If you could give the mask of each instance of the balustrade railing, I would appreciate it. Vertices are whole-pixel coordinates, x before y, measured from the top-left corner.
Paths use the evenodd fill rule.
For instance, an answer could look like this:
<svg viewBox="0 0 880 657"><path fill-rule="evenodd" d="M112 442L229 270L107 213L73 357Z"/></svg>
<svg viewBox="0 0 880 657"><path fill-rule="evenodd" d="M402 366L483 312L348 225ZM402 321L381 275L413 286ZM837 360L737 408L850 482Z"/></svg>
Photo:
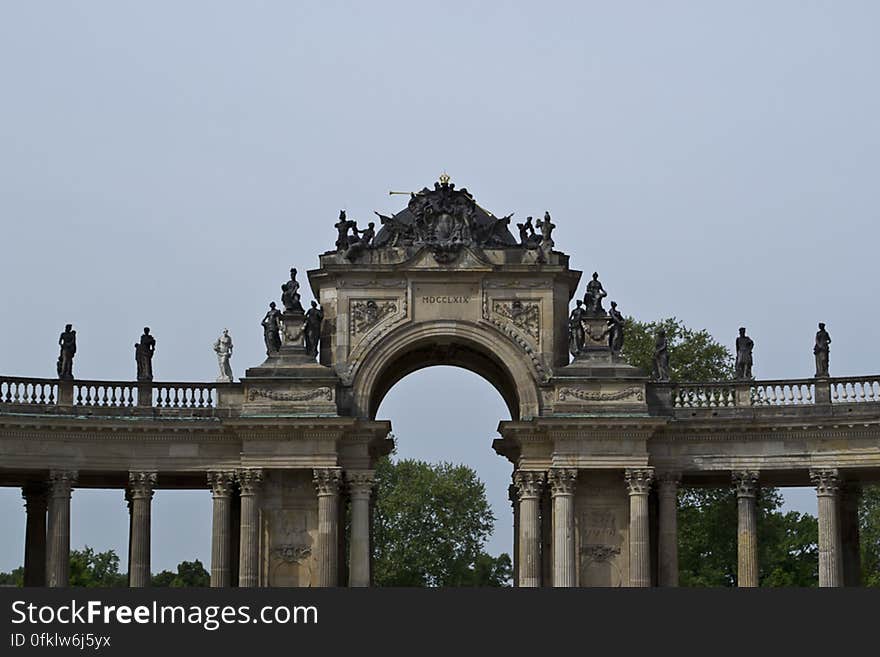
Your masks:
<svg viewBox="0 0 880 657"><path fill-rule="evenodd" d="M5 377L0 377L0 403L5 404L25 405L36 404L55 404L58 397L58 381L38 379Z"/></svg>
<svg viewBox="0 0 880 657"><path fill-rule="evenodd" d="M859 403L880 401L880 376L873 377L858 377L836 378L830 380L831 390L831 403Z"/></svg>
<svg viewBox="0 0 880 657"><path fill-rule="evenodd" d="M216 386L208 384L188 383L153 383L152 388L152 403L154 407L162 409L194 409L215 408L217 400Z"/></svg>
<svg viewBox="0 0 880 657"><path fill-rule="evenodd" d="M759 381L750 383L749 399L752 406L785 406L807 404L813 404L815 399L815 382L811 380L780 380L778 381Z"/></svg>
<svg viewBox="0 0 880 657"><path fill-rule="evenodd" d="M138 401L138 390L136 384L111 382L91 381L73 381L73 402L75 406L88 407L128 408L136 406Z"/></svg>
<svg viewBox="0 0 880 657"><path fill-rule="evenodd" d="M702 383L700 384L682 384L673 386L673 406L679 408L711 408L736 406L736 388L730 383Z"/></svg>

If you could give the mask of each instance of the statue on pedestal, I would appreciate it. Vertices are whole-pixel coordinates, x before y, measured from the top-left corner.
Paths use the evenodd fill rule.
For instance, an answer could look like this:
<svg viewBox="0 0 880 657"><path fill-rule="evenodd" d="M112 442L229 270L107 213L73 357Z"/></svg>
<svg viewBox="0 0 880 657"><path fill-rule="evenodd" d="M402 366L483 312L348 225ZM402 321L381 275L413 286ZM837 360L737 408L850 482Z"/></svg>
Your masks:
<svg viewBox="0 0 880 657"><path fill-rule="evenodd" d="M313 300L310 308L305 315L305 329L304 333L306 353L311 356L317 356L318 352L321 330L321 326L324 314L323 309L319 308L317 302Z"/></svg>
<svg viewBox="0 0 880 657"><path fill-rule="evenodd" d="M276 307L275 302L271 302L269 308L261 323L264 330L264 339L267 351L267 356L271 356L273 353L277 353L281 347L281 339L280 334L282 313Z"/></svg>
<svg viewBox="0 0 880 657"><path fill-rule="evenodd" d="M233 375L230 363L230 359L233 351L233 343L227 329L224 329L222 334L214 343L213 348L217 356L220 373L216 380L218 382L228 383L233 381Z"/></svg>
<svg viewBox="0 0 880 657"><path fill-rule="evenodd" d="M623 346L624 338L624 318L618 309L616 302L611 301L611 309L609 312L607 333L608 331L609 347L613 356L618 356Z"/></svg>
<svg viewBox="0 0 880 657"><path fill-rule="evenodd" d="M137 381L153 381L152 358L155 351L156 342L155 338L151 335L149 327L144 327L144 333L140 338L139 342L135 344L135 354L137 369Z"/></svg>
<svg viewBox="0 0 880 657"><path fill-rule="evenodd" d="M829 356L831 339L829 334L825 328L825 324L820 322L818 325L813 352L815 356L816 368L815 378L825 377L829 377Z"/></svg>
<svg viewBox="0 0 880 657"><path fill-rule="evenodd" d="M555 229L556 225L552 223L549 212L545 211L543 220L538 220L535 225L541 232L541 239L540 246L545 258L550 255L555 244L554 240L552 238L552 231Z"/></svg>
<svg viewBox="0 0 880 657"><path fill-rule="evenodd" d="M57 364L57 370L58 378L62 380L73 380L72 368L73 360L76 351L76 331L72 329L72 324L66 324L65 329L60 335L58 343L60 347L60 352Z"/></svg>
<svg viewBox="0 0 880 657"><path fill-rule="evenodd" d="M298 292L300 285L296 279L297 271L294 267L290 269L290 280L281 285L282 293L282 301L286 312L304 312L300 299L300 295Z"/></svg>
<svg viewBox="0 0 880 657"><path fill-rule="evenodd" d="M585 314L590 317L605 316L606 312L602 306L602 299L608 295L598 278L598 273L594 272L592 276L592 280L588 282L584 298Z"/></svg>
<svg viewBox="0 0 880 657"><path fill-rule="evenodd" d="M344 209L340 211L338 222L334 226L337 230L338 234L335 246L336 246L337 252L343 252L348 248L350 239L349 236L349 229L356 227L356 222L347 219L345 210Z"/></svg>
<svg viewBox="0 0 880 657"><path fill-rule="evenodd" d="M752 339L746 335L746 327L739 327L739 336L736 340L736 357L735 366L736 378L742 380L748 380L754 378L752 374L753 357L752 354L754 343Z"/></svg>
<svg viewBox="0 0 880 657"><path fill-rule="evenodd" d="M569 319L569 351L573 357L577 357L583 350L585 343L585 332L583 322L584 311L582 307L582 300L576 300L576 308L572 310Z"/></svg>
<svg viewBox="0 0 880 657"><path fill-rule="evenodd" d="M653 361L653 378L659 382L667 382L670 380L669 369L669 362L668 343L665 330L661 328L656 335L655 346Z"/></svg>

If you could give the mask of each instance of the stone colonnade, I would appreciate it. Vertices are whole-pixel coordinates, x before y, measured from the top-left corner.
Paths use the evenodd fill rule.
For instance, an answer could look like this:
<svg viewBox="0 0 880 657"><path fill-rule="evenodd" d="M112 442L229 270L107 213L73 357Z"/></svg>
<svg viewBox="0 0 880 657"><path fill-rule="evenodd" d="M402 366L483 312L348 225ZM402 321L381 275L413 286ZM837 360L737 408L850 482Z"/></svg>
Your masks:
<svg viewBox="0 0 880 657"><path fill-rule="evenodd" d="M575 509L574 496L578 475L578 469L553 467L546 471L521 469L514 472L511 498L514 503L516 568L514 573L515 583L521 587L577 587ZM649 587L656 581L659 586L678 587L678 550L677 497L682 475L676 472L664 472L655 477L654 468L625 468L621 484L626 486L629 496L629 587ZM858 541L858 502L860 491L858 486L847 486L841 496L841 481L836 468L810 469L810 478L817 491L819 532L819 583L820 587L859 586L861 582ZM757 520L757 502L760 472L752 470L732 471L731 477L737 500L737 539L738 561L737 584L741 587L757 587L759 583ZM549 582L542 580L542 528L548 525L541 515L540 502L545 486L549 486L552 494L552 565ZM651 516L649 510L649 496L654 486L657 490L657 546L651 546ZM653 550L656 550L656 576L652 571Z"/></svg>
<svg viewBox="0 0 880 657"><path fill-rule="evenodd" d="M210 581L212 587L255 587L260 585L260 491L265 472L259 468L208 471L206 480L213 500ZM371 585L370 524L374 470L348 470L332 467L312 469L318 507L318 530L314 550L317 568L315 583L319 586L337 586L339 574L340 495L347 491L351 502L351 532L349 548L348 586L365 587ZM64 587L69 585L70 507L72 490L78 479L78 472L52 470L46 483L32 481L21 487L26 511L26 525L24 586ZM151 579L151 509L154 490L161 477L156 471L131 471L124 495L129 511L128 573L130 587L149 587ZM240 504L240 524L233 526L236 503Z"/></svg>

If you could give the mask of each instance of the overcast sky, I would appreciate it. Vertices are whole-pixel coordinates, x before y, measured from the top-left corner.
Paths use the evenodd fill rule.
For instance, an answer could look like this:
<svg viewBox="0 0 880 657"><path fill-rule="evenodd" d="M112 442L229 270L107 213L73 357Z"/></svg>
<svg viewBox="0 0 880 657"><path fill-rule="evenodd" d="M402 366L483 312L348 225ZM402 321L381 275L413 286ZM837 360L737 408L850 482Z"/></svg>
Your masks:
<svg viewBox="0 0 880 657"><path fill-rule="evenodd" d="M552 213L557 247L571 255L571 267L599 274L620 309L645 321L673 315L731 345L741 324L755 338L755 374L762 378L811 376L816 322L825 321L832 336L831 373L839 376L880 370L875 329L880 318L875 296L880 146L880 91L878 83L880 4L872 2L432 2L133 2L43 3L9 0L0 4L0 211L3 229L0 247L0 374L54 376L58 333L71 321L79 333L75 372L79 378L133 379L132 345L146 324L158 339L154 370L159 380L211 380L217 375L212 343L225 327L235 339L235 376L264 359L260 320L292 265L303 271L318 266L317 254L333 247L338 209L363 222L404 205L387 190L419 190L445 171L495 215ZM507 488L510 468L489 446L506 409L494 389L474 375L445 367L414 373L392 389L379 414L393 421L401 456L467 462L485 479L499 521L491 552L512 549ZM182 559L210 559L210 495L159 491L154 505L153 569L171 568ZM77 491L73 495L72 543L126 553L127 518L121 492ZM18 490L0 490L0 570L21 564L25 519ZM796 508L816 509L808 490L790 499Z"/></svg>

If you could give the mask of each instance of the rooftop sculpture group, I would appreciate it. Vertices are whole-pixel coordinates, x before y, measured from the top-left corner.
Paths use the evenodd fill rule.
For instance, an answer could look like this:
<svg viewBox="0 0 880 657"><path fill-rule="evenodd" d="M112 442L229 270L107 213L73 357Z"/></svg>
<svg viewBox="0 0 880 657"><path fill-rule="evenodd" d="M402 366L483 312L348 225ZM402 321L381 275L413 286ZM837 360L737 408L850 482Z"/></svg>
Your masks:
<svg viewBox="0 0 880 657"><path fill-rule="evenodd" d="M278 310L274 301L269 304L269 308L261 323L263 330L267 356L271 357L280 353L283 347L289 347L294 351L301 349L307 355L313 358L318 354L320 341L321 327L324 315L322 308L313 300L308 311L304 310L299 292L300 285L296 278L297 270L291 267L290 278L281 286L284 311ZM341 221L347 221L342 214Z"/></svg>

